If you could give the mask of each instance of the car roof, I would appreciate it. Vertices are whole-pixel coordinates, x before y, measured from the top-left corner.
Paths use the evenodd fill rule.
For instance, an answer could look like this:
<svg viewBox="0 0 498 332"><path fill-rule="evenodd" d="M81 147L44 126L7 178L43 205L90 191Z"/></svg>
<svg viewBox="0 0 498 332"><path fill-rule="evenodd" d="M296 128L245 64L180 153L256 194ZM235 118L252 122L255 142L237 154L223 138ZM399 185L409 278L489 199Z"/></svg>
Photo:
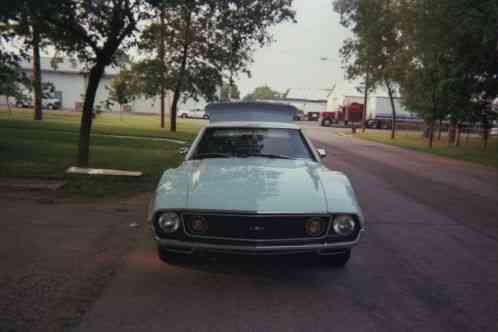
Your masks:
<svg viewBox="0 0 498 332"><path fill-rule="evenodd" d="M206 128L236 128L234 127L241 128L265 128L286 129L299 129L299 127L293 123L277 122L264 122L242 121L227 121L225 122L218 122L210 123Z"/></svg>

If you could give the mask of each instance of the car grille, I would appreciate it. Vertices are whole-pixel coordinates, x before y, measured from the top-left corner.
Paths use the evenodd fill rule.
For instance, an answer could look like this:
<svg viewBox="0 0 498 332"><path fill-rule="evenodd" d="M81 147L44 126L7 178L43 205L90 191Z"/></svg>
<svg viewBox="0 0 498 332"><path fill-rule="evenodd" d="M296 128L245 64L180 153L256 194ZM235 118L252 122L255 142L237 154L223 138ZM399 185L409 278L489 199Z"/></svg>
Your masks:
<svg viewBox="0 0 498 332"><path fill-rule="evenodd" d="M246 240L285 240L294 239L298 240L305 239L315 239L326 236L329 224L329 218L321 216L300 216L278 215L246 215L224 214L195 214L185 213L182 215L186 232L189 236L203 238L237 239ZM196 234L193 230L189 221L198 216L203 216L208 222L208 230L202 234ZM319 235L312 237L305 232L305 223L312 218L322 221L322 230Z"/></svg>

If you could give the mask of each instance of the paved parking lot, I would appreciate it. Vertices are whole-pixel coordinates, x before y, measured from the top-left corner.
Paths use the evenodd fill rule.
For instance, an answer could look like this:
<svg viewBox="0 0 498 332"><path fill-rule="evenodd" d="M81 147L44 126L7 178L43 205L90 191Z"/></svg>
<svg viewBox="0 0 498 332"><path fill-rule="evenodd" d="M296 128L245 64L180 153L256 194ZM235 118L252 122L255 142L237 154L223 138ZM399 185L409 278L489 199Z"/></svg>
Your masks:
<svg viewBox="0 0 498 332"><path fill-rule="evenodd" d="M145 236L127 258L125 266L84 318L77 331L137 331L356 331L496 331L498 326L496 311L498 307L498 247L497 243L498 177L495 170L398 149L336 135L335 130L306 124L308 134L318 146L326 148L330 156L324 162L329 168L345 172L352 180L368 221L368 230L360 245L354 250L352 259L346 269L334 269L321 265L311 256L250 258L228 258L188 260L179 265L167 265L160 263L156 256L154 244Z"/></svg>

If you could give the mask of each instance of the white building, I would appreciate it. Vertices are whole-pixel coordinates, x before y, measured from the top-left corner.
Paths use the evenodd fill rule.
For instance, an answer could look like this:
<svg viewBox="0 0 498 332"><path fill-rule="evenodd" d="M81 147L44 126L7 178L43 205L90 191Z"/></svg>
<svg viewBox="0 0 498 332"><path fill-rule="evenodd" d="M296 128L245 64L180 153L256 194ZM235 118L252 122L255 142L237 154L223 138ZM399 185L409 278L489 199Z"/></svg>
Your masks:
<svg viewBox="0 0 498 332"><path fill-rule="evenodd" d="M318 119L319 113L327 111L329 92L326 90L298 89L290 89L285 98L280 98L260 100L257 101L266 102L274 102L288 104L294 106L301 111L306 115L312 114L316 118Z"/></svg>
<svg viewBox="0 0 498 332"><path fill-rule="evenodd" d="M72 61L67 58L62 58L56 63L49 57L41 57L41 62L42 82L51 82L55 88L54 98L55 97L61 100L62 109L71 111L77 109L77 105L82 103L87 84L87 77L88 69L76 61ZM118 73L118 69L108 66L100 82L95 101L95 107L100 105L103 110L109 97L109 92L108 88L112 80ZM160 102L159 98L146 99L139 98L130 103L129 108L130 112L145 113L160 113ZM178 106L178 110L187 109L201 108L205 106L189 99L185 102L181 101ZM31 62L24 61L20 63L21 67L28 77L32 77L32 70L33 66ZM167 94L166 101L166 111L168 112L170 108L172 98L171 94ZM108 110L113 111L119 111L119 105L115 104ZM6 98L0 98L0 105L6 105Z"/></svg>

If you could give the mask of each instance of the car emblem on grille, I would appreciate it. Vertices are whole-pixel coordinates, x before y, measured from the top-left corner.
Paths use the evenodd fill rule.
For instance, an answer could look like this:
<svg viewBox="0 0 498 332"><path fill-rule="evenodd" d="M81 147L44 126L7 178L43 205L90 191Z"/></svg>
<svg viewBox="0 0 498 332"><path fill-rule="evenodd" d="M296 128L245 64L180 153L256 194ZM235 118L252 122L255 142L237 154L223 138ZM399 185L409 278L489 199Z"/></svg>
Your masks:
<svg viewBox="0 0 498 332"><path fill-rule="evenodd" d="M262 226L252 225L254 226L250 226L249 229L251 231L259 232L264 230L265 228Z"/></svg>

